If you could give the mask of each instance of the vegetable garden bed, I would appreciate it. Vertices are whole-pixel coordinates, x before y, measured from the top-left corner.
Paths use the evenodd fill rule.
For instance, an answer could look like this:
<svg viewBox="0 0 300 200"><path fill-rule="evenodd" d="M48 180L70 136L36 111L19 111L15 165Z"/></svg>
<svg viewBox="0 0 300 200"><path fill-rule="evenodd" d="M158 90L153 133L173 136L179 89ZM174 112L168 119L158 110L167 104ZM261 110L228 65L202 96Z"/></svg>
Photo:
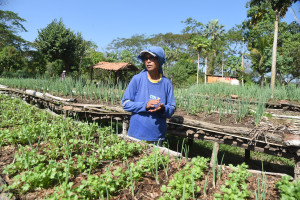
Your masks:
<svg viewBox="0 0 300 200"><path fill-rule="evenodd" d="M286 123L293 124L294 119L287 119L281 120L279 125L270 123L268 118L263 119L259 126L254 125L253 117L249 116L244 117L237 123L233 114L226 114L225 120L219 121L218 118L219 114L215 113L205 114L189 115L184 111L178 109L175 114L168 122L168 133L174 135L179 135L184 138L188 137L189 139L210 141L227 144L231 146L237 146L245 149L245 159L250 160L250 150L261 152L277 156L272 162L276 162L276 160L281 160L281 157L291 159L292 167L294 166L294 178L300 178L299 147L295 146L285 145L295 141L300 142L296 140L291 140L288 136L297 136L297 132L300 128L295 128L287 127L292 131L294 131L293 135L286 133ZM42 93L31 90L21 90L8 88L0 90L6 91L9 95L19 97L29 103L35 103L40 107L49 108L54 111L60 113L73 117L75 116L83 120L95 121L101 123L104 121L114 121L117 123L123 120L123 126L122 132L125 133L128 126L128 117L129 113L123 111L121 106L101 104L89 104L94 101L89 100L88 102L82 100L78 103L72 103L74 98L67 99L51 95L48 93ZM293 172L284 172L292 175ZM177 113L183 113L178 117ZM288 141L284 141L287 137ZM294 159L296 161L294 165Z"/></svg>
<svg viewBox="0 0 300 200"><path fill-rule="evenodd" d="M99 199L103 198L116 199L173 199L179 199L183 198L188 199L198 198L203 199L231 199L226 195L231 195L232 199L279 199L281 195L286 195L276 188L276 183L280 188L289 187L291 192L289 196L296 194L300 182L292 183L285 179L279 182L281 178L264 174L252 174L247 171L244 164L231 169L224 166L208 166L208 159L201 157L191 159L180 157L172 157L159 154L155 148L126 141L114 134L112 127L99 127L95 124L80 122L59 116L55 117L46 112L25 104L19 100L0 95L1 106L0 129L0 162L1 178L5 182L1 187L2 195L12 194L12 198L23 199L57 199L64 198ZM183 148L183 154L187 154L187 149Z"/></svg>

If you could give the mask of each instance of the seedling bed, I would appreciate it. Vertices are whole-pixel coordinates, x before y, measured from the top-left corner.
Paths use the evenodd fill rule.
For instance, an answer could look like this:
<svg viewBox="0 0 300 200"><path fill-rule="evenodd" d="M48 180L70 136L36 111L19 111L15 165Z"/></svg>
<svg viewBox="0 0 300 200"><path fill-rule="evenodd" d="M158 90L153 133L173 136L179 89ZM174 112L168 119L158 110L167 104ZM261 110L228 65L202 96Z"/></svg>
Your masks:
<svg viewBox="0 0 300 200"><path fill-rule="evenodd" d="M81 198L100 199L104 198L113 199L168 199L172 195L178 199L184 198L189 199L197 198L204 199L212 199L216 197L224 198L226 194L225 180L230 180L230 173L236 170L217 165L210 167L207 159L200 157L190 159L182 157L172 157L159 154L156 147L125 141L117 135L111 127L100 127L96 124L90 124L59 116L54 116L33 106L27 105L17 99L11 99L0 94L1 106L0 138L1 136L0 164L2 184L1 195L9 196L16 199L53 199L68 198L72 199ZM279 181L281 177L264 174L263 178L254 174L250 175L244 166L238 166L239 170L235 172L235 176L240 177L247 189L242 189L242 185L238 186L243 194L237 193L232 195L246 195L248 199L255 199L256 195L262 195L266 199L279 199L280 195L274 184ZM188 147L183 147L181 155L188 155Z"/></svg>

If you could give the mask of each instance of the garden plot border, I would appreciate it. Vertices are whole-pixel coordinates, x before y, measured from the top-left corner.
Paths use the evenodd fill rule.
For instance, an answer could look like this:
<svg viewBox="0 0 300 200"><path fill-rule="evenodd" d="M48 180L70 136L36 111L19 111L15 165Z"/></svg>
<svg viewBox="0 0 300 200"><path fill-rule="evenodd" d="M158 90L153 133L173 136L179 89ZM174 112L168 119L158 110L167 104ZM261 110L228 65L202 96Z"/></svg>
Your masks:
<svg viewBox="0 0 300 200"><path fill-rule="evenodd" d="M168 133L174 135L184 137L189 139L189 143L192 144L194 140L202 140L215 142L212 157L213 158L217 155L219 143L239 147L245 149L245 160L250 159L250 150L287 158L295 160L294 177L295 180L300 179L300 145L298 145L300 134L291 134L288 129L287 129L279 134L274 134L276 130L267 130L263 138L255 137L250 137L250 133L254 131L243 127L229 127L188 119L181 116L173 116L171 119L167 120L168 128ZM120 107L95 104L81 104L75 103L76 99L65 99L45 93L36 92L31 90L21 90L4 87L0 87L0 92L11 96L20 98L28 103L37 105L40 108L46 108L58 114L63 114L66 116L82 119L89 121L98 122L115 120L115 121L123 123L122 133L126 136L129 122L130 113L126 112ZM296 143L284 143L285 135L293 135ZM271 139L271 143L267 140Z"/></svg>

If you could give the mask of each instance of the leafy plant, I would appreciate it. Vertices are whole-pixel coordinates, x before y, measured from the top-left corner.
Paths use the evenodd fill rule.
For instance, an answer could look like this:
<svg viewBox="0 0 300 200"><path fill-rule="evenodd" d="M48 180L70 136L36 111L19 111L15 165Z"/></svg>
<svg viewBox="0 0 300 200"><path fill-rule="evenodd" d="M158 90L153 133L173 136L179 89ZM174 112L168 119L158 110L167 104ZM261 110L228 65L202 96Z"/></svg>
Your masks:
<svg viewBox="0 0 300 200"><path fill-rule="evenodd" d="M250 191L248 190L248 186L246 182L247 178L252 174L246 170L248 166L244 163L240 165L238 165L236 169L231 164L229 165L233 171L232 173L229 173L229 180L225 180L225 184L221 186L221 191L224 193L222 194L217 193L214 195L216 199L232 200L239 199L245 199L250 196Z"/></svg>
<svg viewBox="0 0 300 200"><path fill-rule="evenodd" d="M283 176L280 181L276 183L276 187L280 190L280 195L282 200L295 200L300 199L300 181L291 182L291 177L289 176Z"/></svg>
<svg viewBox="0 0 300 200"><path fill-rule="evenodd" d="M194 196L195 192L199 192L200 191L200 187L196 185L196 180L200 179L202 177L203 173L204 170L207 169L207 163L209 159L201 157L197 157L193 158L192 161L186 164L183 170L180 171L175 174L173 179L169 181L168 186L164 185L161 187L161 191L165 193L164 194L163 196L159 198L160 200L175 199L182 197L183 199L187 199L193 196Z"/></svg>

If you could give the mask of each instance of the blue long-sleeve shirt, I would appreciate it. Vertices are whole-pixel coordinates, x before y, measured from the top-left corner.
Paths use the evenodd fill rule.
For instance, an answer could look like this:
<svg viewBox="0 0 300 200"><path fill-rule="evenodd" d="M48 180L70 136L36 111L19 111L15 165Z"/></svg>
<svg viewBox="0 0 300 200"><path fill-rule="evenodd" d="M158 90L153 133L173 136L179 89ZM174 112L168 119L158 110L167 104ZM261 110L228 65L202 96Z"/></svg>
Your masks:
<svg viewBox="0 0 300 200"><path fill-rule="evenodd" d="M147 71L144 70L140 73L134 76L130 82L126 90L122 99L122 103L123 109L127 111L132 113L130 120L130 124L128 132L128 135L141 140L149 141L153 141L164 140L165 138L167 127L166 122L166 118L170 118L173 114L176 108L175 100L173 90L172 84L170 80L163 75L161 79L158 83L154 83L150 82L147 75ZM160 103L164 103L165 107L164 111L152 112L147 111L146 108L147 102L152 99L160 99Z"/></svg>

